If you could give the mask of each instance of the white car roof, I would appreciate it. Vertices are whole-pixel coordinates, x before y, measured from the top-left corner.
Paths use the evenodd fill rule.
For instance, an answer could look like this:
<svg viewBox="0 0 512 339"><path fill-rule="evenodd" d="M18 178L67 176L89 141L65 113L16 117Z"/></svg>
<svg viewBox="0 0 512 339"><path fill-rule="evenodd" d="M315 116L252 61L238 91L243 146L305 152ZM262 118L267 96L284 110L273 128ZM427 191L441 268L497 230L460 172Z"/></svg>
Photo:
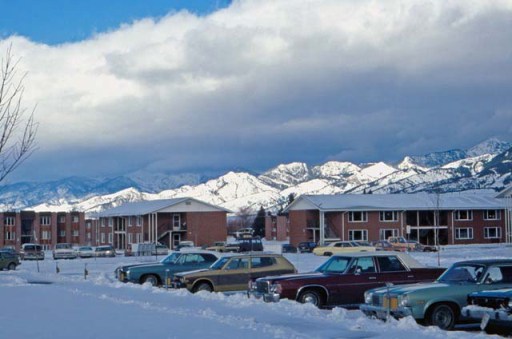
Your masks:
<svg viewBox="0 0 512 339"><path fill-rule="evenodd" d="M425 268L426 266L422 264L408 254L403 252L391 251L378 251L374 252L353 252L337 253L332 256L345 257L365 257L372 256L376 257L383 256L395 256L397 257L410 268Z"/></svg>

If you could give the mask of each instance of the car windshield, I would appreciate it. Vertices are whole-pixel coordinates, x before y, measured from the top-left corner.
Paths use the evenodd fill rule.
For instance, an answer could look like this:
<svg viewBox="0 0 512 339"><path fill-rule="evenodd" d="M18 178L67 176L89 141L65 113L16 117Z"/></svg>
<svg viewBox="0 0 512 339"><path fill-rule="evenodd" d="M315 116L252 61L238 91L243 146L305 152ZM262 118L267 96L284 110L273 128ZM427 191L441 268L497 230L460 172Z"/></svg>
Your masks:
<svg viewBox="0 0 512 339"><path fill-rule="evenodd" d="M348 265L352 258L348 257L342 257L334 256L329 259L315 270L316 272L325 273L342 273L346 270Z"/></svg>
<svg viewBox="0 0 512 339"><path fill-rule="evenodd" d="M78 249L81 251L92 251L92 248L90 247L82 247Z"/></svg>
<svg viewBox="0 0 512 339"><path fill-rule="evenodd" d="M174 252L172 253L160 260L161 263L169 264L171 263L175 263L180 256L182 254Z"/></svg>
<svg viewBox="0 0 512 339"><path fill-rule="evenodd" d="M438 278L439 282L449 283L458 282L464 282L475 283L479 281L485 268L483 265L473 264L462 264L458 265L453 265Z"/></svg>
<svg viewBox="0 0 512 339"><path fill-rule="evenodd" d="M210 269L214 270L218 270L222 269L222 268L227 262L231 258L227 257L223 257L218 260L210 266Z"/></svg>
<svg viewBox="0 0 512 339"><path fill-rule="evenodd" d="M57 244L56 247L56 249L70 249L71 247L71 245L70 244L66 244L60 243L62 244Z"/></svg>

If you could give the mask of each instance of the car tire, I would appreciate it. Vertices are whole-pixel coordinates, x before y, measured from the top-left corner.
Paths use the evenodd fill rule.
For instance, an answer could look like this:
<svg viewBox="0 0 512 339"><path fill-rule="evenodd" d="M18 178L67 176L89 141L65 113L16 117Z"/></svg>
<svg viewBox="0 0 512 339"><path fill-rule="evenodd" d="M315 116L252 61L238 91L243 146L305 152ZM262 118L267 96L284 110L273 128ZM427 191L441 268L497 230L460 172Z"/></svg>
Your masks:
<svg viewBox="0 0 512 339"><path fill-rule="evenodd" d="M213 288L212 287L209 283L205 282L200 282L202 283L196 284L198 285L194 287L194 293L197 292L202 291L213 292Z"/></svg>
<svg viewBox="0 0 512 339"><path fill-rule="evenodd" d="M7 267L8 270L15 270L16 268L16 264L14 263L9 263L9 265Z"/></svg>
<svg viewBox="0 0 512 339"><path fill-rule="evenodd" d="M302 291L298 298L298 301L305 304L312 304L319 308L323 306L323 298L321 294L317 291L312 289Z"/></svg>
<svg viewBox="0 0 512 339"><path fill-rule="evenodd" d="M141 281L142 284L146 283L150 283L153 286L157 286L159 285L159 281L157 277L157 276L150 274L151 275L147 275L142 278Z"/></svg>
<svg viewBox="0 0 512 339"><path fill-rule="evenodd" d="M456 316L454 310L447 304L439 304L434 306L432 310L429 315L429 324L435 326L439 327L441 329L445 330L449 330L453 329L456 320Z"/></svg>

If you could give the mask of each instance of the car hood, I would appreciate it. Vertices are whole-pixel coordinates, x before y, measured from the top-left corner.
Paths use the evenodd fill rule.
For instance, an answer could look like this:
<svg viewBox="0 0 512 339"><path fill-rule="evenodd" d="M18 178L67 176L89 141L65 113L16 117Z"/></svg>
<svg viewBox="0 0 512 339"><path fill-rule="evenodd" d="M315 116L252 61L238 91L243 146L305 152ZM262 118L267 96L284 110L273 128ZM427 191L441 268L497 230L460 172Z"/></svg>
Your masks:
<svg viewBox="0 0 512 339"><path fill-rule="evenodd" d="M456 289L456 285L438 282L434 282L430 283L421 283L401 285L397 285L389 287L389 292L393 294L401 294L421 291L430 290L452 289ZM387 287L384 287L373 290L376 292L379 293L386 293L388 289Z"/></svg>
<svg viewBox="0 0 512 339"><path fill-rule="evenodd" d="M130 269L145 268L152 268L161 267L165 266L163 264L158 262L156 262L152 263L140 264L124 265L119 268L125 271Z"/></svg>

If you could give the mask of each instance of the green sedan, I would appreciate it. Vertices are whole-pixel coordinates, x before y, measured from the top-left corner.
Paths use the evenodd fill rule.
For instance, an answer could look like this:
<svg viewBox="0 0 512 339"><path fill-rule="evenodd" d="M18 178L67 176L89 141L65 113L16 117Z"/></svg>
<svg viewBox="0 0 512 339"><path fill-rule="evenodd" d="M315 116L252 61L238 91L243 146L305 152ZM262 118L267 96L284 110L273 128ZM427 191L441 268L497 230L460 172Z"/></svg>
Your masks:
<svg viewBox="0 0 512 339"><path fill-rule="evenodd" d="M218 259L218 254L205 251L192 251L188 252L173 252L158 262L142 264L120 266L115 270L116 278L122 282L129 282L142 284L149 283L154 286L167 285L172 279L175 273L200 269L207 268Z"/></svg>
<svg viewBox="0 0 512 339"><path fill-rule="evenodd" d="M456 263L447 270L434 283L424 283L377 288L365 292L365 303L359 307L366 315L382 319L386 319L391 316L397 318L411 316L419 322L440 327L442 329L451 330L461 319L461 308L467 305L467 295L475 291L498 289L506 287L512 287L512 260L489 260L475 260Z"/></svg>

